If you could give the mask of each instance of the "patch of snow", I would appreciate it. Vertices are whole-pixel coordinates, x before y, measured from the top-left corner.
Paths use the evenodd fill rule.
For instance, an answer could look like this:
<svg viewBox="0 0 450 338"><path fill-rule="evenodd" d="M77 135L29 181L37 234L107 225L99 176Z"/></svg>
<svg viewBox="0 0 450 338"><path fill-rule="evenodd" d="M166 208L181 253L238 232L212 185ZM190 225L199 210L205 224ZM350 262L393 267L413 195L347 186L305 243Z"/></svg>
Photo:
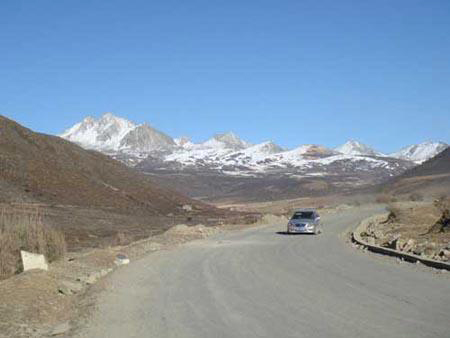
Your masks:
<svg viewBox="0 0 450 338"><path fill-rule="evenodd" d="M241 139L235 134L232 132L227 132L229 133L217 134L210 139L199 145L199 147L205 148L222 149L231 149L235 150L244 149L251 146L251 144Z"/></svg>
<svg viewBox="0 0 450 338"><path fill-rule="evenodd" d="M181 137L179 138L175 138L174 141L177 146L186 149L191 149L194 145L194 143L189 139L191 138L185 137Z"/></svg>
<svg viewBox="0 0 450 338"><path fill-rule="evenodd" d="M340 153L347 155L353 155L374 156L385 156L385 155L364 144L357 141L351 140L349 140L344 144L334 149Z"/></svg>
<svg viewBox="0 0 450 338"><path fill-rule="evenodd" d="M73 142L77 143L86 148L99 150L114 151L119 149L122 138L137 126L136 125L125 119L117 117L110 113L106 113L99 119L88 117L81 122L77 124L60 135L61 137Z"/></svg>
<svg viewBox="0 0 450 338"><path fill-rule="evenodd" d="M415 145L411 145L389 155L391 157L396 158L413 161L419 164L435 156L447 148L449 145L443 142L436 142L428 141Z"/></svg>

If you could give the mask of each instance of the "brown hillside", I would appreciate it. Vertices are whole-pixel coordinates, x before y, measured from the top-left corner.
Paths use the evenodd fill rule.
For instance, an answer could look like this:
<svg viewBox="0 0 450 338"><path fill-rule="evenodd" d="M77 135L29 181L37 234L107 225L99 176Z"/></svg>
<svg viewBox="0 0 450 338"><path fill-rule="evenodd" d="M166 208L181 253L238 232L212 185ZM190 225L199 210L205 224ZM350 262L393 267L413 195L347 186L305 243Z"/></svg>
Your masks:
<svg viewBox="0 0 450 338"><path fill-rule="evenodd" d="M120 233L125 233L133 238L145 236L165 229L170 223L189 220L193 221L212 216L223 217L226 213L206 204L188 198L178 193L162 188L153 182L149 177L97 152L85 150L74 144L58 137L36 133L0 115L0 202L4 205L14 203L37 203L43 206L49 219L70 236L68 243L85 245L81 242L100 242L106 237L113 237ZM187 211L182 208L186 203L193 207L193 211Z"/></svg>
<svg viewBox="0 0 450 338"><path fill-rule="evenodd" d="M419 165L406 171L401 175L393 179L386 184L383 185L383 190L390 193L399 194L420 193L424 195L438 197L436 196L446 195L450 196L450 147L420 165Z"/></svg>
<svg viewBox="0 0 450 338"><path fill-rule="evenodd" d="M450 147L448 147L434 157L426 161L420 165L415 167L408 170L403 174L399 176L399 178L435 175L446 174L450 173Z"/></svg>
<svg viewBox="0 0 450 338"><path fill-rule="evenodd" d="M57 137L35 133L10 120L0 116L0 159L2 167L1 176L4 180L17 186L23 187L23 191L35 199L51 203L96 207L105 207L119 209L145 208L147 212L155 214L165 214L175 211L184 204L195 204L200 208L206 208L206 206L188 199L178 194L158 187L147 177L98 152L83 150L81 147Z"/></svg>

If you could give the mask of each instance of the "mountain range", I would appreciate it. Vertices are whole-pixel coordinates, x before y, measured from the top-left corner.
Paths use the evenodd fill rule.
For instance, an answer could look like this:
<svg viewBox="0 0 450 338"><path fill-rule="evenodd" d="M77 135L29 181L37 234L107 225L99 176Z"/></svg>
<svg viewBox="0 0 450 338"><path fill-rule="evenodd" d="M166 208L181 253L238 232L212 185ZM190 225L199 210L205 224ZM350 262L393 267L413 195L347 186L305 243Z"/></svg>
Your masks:
<svg viewBox="0 0 450 338"><path fill-rule="evenodd" d="M112 154L127 154L131 157L143 158L152 153L164 153L166 162L176 161L187 166L198 160L207 162L210 157L218 158L219 162L224 159L244 157L248 161L240 161L256 164L266 160L271 163L277 159L281 162L288 159L297 160L310 157L321 158L335 156L367 156L384 158L388 157L421 163L434 156L445 149L449 145L443 142L427 142L409 146L391 154L387 155L355 140L351 140L340 146L333 149L329 149L318 145L304 145L292 150L286 150L271 141L255 145L243 140L232 132L217 134L207 141L196 144L186 137L175 139L147 124L139 125L110 113L106 113L99 119L88 117L63 133L61 137L76 143L86 148ZM282 154L277 156L273 154Z"/></svg>
<svg viewBox="0 0 450 338"><path fill-rule="evenodd" d="M292 195L318 193L336 189L342 189L378 183L402 173L434 156L449 146L443 142L426 142L404 148L392 154L384 154L360 142L353 140L333 149L313 144L301 145L294 149L284 149L272 141L268 141L258 144L251 144L231 132L215 135L202 143L194 143L187 137L173 138L147 124L136 124L107 112L100 118L87 117L59 136L76 143L85 148L97 150L155 177L188 195L195 197L208 197L216 194L218 189L226 194L239 195L244 193L239 187L246 187L245 193L257 194L264 187L270 186L272 192L277 192L273 198L286 197L287 191L292 191ZM210 187L220 182L224 183L214 188ZM165 182L168 174L171 178L170 182ZM190 175L191 180L186 180L186 175Z"/></svg>

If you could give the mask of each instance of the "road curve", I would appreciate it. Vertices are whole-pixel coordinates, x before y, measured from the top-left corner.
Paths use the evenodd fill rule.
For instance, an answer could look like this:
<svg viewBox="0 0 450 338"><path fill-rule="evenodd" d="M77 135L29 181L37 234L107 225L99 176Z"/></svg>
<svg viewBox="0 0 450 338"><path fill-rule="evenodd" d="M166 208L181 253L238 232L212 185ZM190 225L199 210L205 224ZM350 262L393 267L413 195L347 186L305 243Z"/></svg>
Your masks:
<svg viewBox="0 0 450 338"><path fill-rule="evenodd" d="M193 242L173 250L154 253L114 273L110 278L110 286L99 296L98 307L90 322L76 333L77 337L189 337L197 338L234 337L408 337L450 337L450 278L446 275L437 275L411 264L398 264L392 259L385 259L353 249L338 236L346 229L379 210L372 207L351 210L323 217L324 233L318 236L302 235L285 235L276 233L284 230L285 225L273 225L224 234L205 240Z"/></svg>

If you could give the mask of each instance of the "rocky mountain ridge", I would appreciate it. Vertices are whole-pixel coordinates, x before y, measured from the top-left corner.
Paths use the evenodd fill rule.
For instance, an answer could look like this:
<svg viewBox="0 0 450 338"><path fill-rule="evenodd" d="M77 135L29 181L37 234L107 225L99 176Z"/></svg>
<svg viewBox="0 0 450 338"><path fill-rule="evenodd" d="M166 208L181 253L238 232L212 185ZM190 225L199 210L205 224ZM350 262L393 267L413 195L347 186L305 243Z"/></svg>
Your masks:
<svg viewBox="0 0 450 338"><path fill-rule="evenodd" d="M272 141L252 144L243 140L231 132L215 135L204 142L194 143L188 137L173 138L148 125L138 125L108 113L98 119L89 118L69 129L61 136L86 148L98 150L147 174L156 182L194 198L210 201L239 200L246 201L255 200L271 200L322 195L339 192L347 192L384 182L417 165L419 159L430 157L441 148L434 143L420 147L429 150L418 152L413 161L409 159L410 153L394 155L386 155L354 140L334 149L314 144L301 145L294 149L284 149Z"/></svg>
<svg viewBox="0 0 450 338"><path fill-rule="evenodd" d="M383 169L388 175L393 174L427 160L446 148L446 144L442 142L429 142L407 147L395 153L387 155L377 151L366 145L352 139L334 150L318 145L303 145L291 150L286 150L271 141L253 145L231 132L215 135L203 143L194 143L188 138L175 139L147 124L138 125L107 112L99 119L88 117L59 136L90 149L94 149L111 155L132 166L138 165L145 170L203 170L208 169L232 175L244 175L261 174L266 172L296 168L302 171L315 171L318 175L324 168L338 164L353 168L356 163L359 170Z"/></svg>

